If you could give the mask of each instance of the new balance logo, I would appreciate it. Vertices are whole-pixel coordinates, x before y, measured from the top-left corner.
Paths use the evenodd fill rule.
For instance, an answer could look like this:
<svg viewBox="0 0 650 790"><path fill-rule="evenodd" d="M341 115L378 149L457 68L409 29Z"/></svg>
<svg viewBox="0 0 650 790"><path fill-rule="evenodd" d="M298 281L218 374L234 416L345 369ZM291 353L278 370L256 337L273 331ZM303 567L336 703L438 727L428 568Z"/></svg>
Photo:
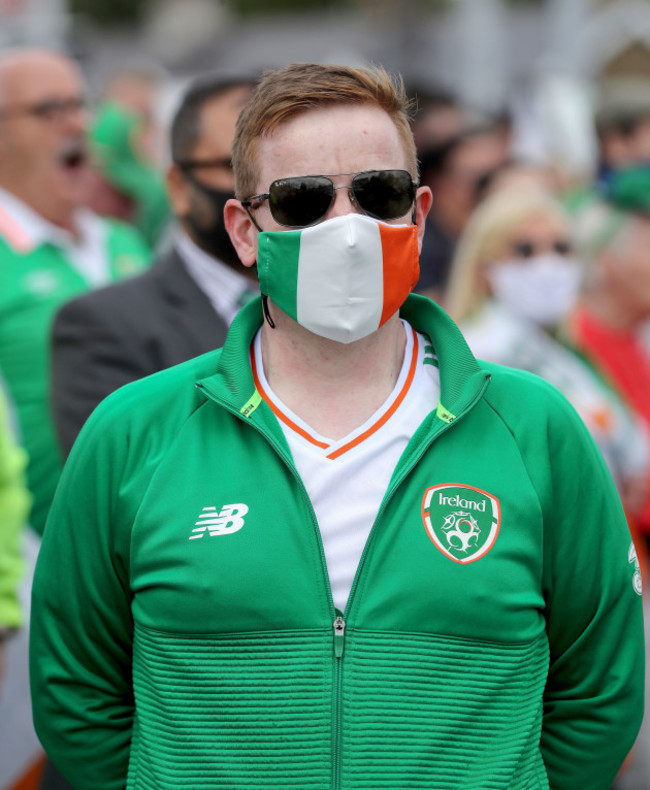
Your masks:
<svg viewBox="0 0 650 790"><path fill-rule="evenodd" d="M204 507L192 531L194 533L189 538L190 540L195 539L202 538L206 532L211 536L215 536L233 533L241 529L244 525L244 516L248 513L249 507L242 503L224 505L219 512L216 507Z"/></svg>

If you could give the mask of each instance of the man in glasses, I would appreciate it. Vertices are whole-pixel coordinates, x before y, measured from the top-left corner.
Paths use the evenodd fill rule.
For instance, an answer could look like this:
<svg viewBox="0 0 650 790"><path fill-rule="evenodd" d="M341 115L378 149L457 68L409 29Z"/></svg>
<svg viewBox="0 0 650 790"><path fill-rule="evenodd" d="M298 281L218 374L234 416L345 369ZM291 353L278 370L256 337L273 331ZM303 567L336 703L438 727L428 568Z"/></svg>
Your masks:
<svg viewBox="0 0 650 790"><path fill-rule="evenodd" d="M41 532L60 471L60 459L49 412L48 395L48 337L52 315L65 300L97 286L135 273L147 267L149 254L141 238L127 226L102 219L85 208L89 172L85 137L87 124L82 77L74 62L60 53L34 49L5 51L0 57L0 364L19 415L21 436L29 455L28 480L34 498L30 524Z"/></svg>
<svg viewBox="0 0 650 790"><path fill-rule="evenodd" d="M236 119L252 90L252 83L244 78L216 77L200 78L185 92L172 123L170 137L172 163L167 174L167 190L176 219L172 248L161 255L152 268L137 278L89 293L64 305L55 318L52 336L52 406L59 439L66 456L88 415L105 396L124 384L221 346L230 323L243 304L258 293L255 275L241 265L224 226L223 209L226 201L234 195L234 178L231 165L231 148Z"/></svg>
<svg viewBox="0 0 650 790"><path fill-rule="evenodd" d="M524 373L477 363L446 313L425 297L411 296L430 191L417 185L417 167L404 96L383 70L301 64L268 73L238 119L233 154L237 198L225 204L226 225L243 265L257 266L262 296L238 313L222 349L125 387L102 404L86 425L70 456L38 562L32 618L32 673L36 728L51 755L79 788L129 787L319 788L608 788L638 729L642 709L643 648L641 601L625 518L607 470L576 415L554 389Z"/></svg>

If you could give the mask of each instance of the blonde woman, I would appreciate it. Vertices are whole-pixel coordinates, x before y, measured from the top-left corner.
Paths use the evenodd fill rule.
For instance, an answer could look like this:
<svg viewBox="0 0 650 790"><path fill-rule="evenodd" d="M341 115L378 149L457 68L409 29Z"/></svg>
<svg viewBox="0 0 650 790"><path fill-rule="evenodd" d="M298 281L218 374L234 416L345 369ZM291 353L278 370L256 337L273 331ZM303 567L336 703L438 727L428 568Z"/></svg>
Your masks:
<svg viewBox="0 0 650 790"><path fill-rule="evenodd" d="M581 279L581 265L571 254L571 230L569 222L560 205L551 194L531 186L525 189L505 188L489 196L474 213L461 239L454 259L446 308L457 321L464 321L475 316L486 304L497 300L513 314L537 324L553 328L567 314L577 296Z"/></svg>

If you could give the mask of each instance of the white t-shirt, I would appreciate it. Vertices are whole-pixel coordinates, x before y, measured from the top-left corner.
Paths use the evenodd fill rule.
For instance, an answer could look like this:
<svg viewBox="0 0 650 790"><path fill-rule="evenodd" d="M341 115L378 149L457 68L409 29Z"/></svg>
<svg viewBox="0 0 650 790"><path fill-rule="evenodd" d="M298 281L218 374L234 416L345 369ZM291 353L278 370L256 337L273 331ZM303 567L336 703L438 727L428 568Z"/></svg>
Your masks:
<svg viewBox="0 0 650 790"><path fill-rule="evenodd" d="M278 418L290 448L296 466L312 503L320 529L335 606L340 612L344 611L364 547L396 465L410 439L425 417L438 406L440 391L438 367L430 341L402 320L407 339L403 363L395 387L385 402L365 423L340 440L334 441L316 433L273 393L264 374L261 350L261 330L254 340L254 366L260 394L269 404Z"/></svg>

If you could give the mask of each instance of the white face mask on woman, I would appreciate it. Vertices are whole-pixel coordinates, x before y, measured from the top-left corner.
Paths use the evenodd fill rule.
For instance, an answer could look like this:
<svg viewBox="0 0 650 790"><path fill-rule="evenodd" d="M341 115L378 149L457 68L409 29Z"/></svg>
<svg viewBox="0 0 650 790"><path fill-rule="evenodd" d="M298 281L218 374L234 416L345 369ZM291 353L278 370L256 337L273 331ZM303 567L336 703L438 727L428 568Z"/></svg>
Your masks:
<svg viewBox="0 0 650 790"><path fill-rule="evenodd" d="M548 328L552 327L562 321L573 307L579 292L582 273L580 263L575 259L555 254L543 254L523 260L519 259L495 264L487 271L487 278L494 298L513 314Z"/></svg>

